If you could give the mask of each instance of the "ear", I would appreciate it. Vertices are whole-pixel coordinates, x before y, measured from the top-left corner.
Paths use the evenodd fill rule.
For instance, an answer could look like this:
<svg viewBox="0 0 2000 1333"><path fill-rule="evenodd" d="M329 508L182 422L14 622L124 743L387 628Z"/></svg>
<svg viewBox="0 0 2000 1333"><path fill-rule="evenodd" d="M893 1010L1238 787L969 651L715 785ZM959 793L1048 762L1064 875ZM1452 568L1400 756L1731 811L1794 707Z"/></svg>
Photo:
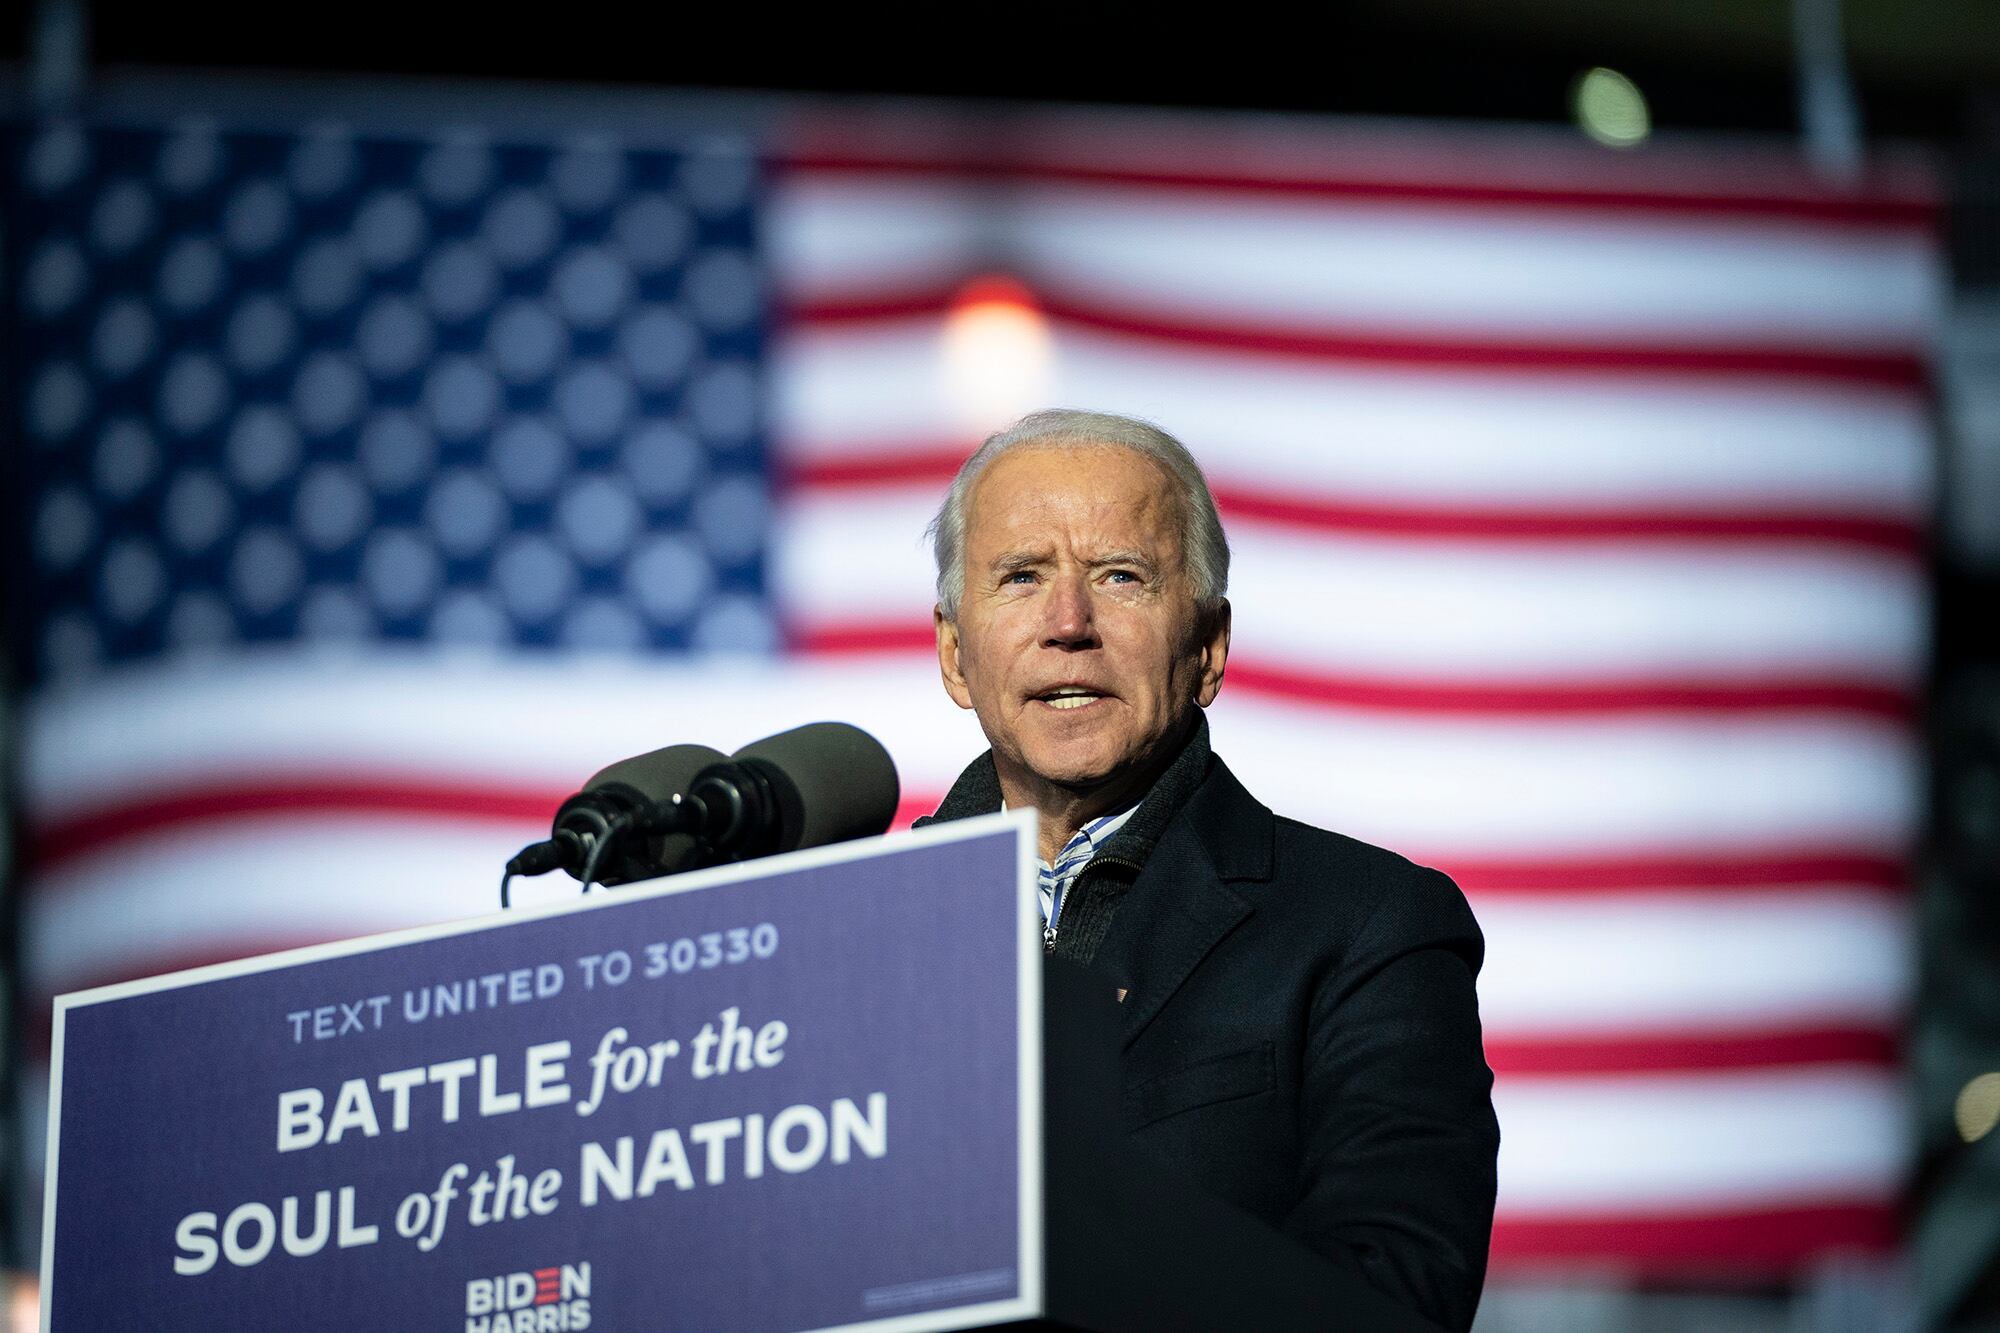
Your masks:
<svg viewBox="0 0 2000 1333"><path fill-rule="evenodd" d="M959 632L955 622L946 616L940 605L934 606L933 615L939 665L944 686L948 694L959 707L969 710L972 706L971 694L960 665Z"/></svg>
<svg viewBox="0 0 2000 1333"><path fill-rule="evenodd" d="M1206 619L1206 624L1197 631L1201 636L1196 702L1202 707L1207 708L1218 694L1223 679L1231 632L1231 607L1225 598Z"/></svg>

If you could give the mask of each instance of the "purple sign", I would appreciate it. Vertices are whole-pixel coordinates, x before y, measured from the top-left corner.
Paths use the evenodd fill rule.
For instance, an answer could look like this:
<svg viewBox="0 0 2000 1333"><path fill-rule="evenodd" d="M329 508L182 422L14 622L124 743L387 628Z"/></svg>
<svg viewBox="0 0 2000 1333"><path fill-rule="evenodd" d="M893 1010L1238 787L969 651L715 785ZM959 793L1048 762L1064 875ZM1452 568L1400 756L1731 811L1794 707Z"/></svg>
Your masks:
<svg viewBox="0 0 2000 1333"><path fill-rule="evenodd" d="M553 908L303 950L68 996L58 1002L43 1291L49 1326L57 1330L392 1327L412 1333L547 1333L587 1329L959 1329L1039 1312L1040 959L1031 823L1011 814L686 876Z"/></svg>

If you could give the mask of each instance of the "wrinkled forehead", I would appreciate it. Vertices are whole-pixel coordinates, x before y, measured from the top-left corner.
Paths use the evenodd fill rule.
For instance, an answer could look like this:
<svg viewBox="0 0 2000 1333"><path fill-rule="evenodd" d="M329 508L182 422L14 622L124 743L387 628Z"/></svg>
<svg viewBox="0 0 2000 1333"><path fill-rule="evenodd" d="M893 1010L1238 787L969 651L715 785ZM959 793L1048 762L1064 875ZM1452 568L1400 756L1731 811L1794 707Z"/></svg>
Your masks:
<svg viewBox="0 0 2000 1333"><path fill-rule="evenodd" d="M1018 445L989 464L975 480L966 499L967 547L989 548L1058 537L1127 546L1141 543L1162 559L1179 553L1179 498L1170 473L1154 459L1122 444L1060 444Z"/></svg>

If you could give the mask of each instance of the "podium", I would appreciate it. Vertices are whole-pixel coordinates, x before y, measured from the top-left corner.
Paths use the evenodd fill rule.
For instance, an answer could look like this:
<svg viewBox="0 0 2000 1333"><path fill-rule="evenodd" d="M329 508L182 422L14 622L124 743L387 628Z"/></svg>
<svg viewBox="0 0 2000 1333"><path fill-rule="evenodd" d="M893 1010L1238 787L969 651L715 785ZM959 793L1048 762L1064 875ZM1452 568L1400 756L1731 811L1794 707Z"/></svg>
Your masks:
<svg viewBox="0 0 2000 1333"><path fill-rule="evenodd" d="M1431 1328L1342 1268L1127 1149L1118 1126L1117 1001L1082 972L1047 960L1040 945L1032 815L1018 812L674 877L560 905L289 952L61 997L56 1012L43 1261L46 1330L281 1328L503 1331L1058 1328L1081 1330Z"/></svg>

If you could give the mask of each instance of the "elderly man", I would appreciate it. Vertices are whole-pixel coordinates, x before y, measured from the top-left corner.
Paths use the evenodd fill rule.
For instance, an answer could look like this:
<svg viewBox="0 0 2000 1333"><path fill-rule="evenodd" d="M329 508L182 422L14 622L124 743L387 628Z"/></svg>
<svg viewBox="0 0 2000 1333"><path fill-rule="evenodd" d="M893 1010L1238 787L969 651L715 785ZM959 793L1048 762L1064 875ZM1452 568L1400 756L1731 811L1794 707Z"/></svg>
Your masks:
<svg viewBox="0 0 2000 1333"><path fill-rule="evenodd" d="M1382 850L1272 814L1211 751L1203 711L1221 689L1230 638L1226 541L1203 475L1182 444L1147 423L1109 415L1050 410L989 438L962 467L933 526L937 567L936 641L946 692L976 714L992 749L968 766L931 820L950 820L1025 805L1039 813L1046 946L1097 971L1124 1001L1123 1118L1134 1143L1450 1329L1470 1326L1483 1280L1494 1198L1497 1139L1473 985L1484 945L1463 897L1446 877ZM1340 755L1301 754L1302 764L1340 763Z"/></svg>

